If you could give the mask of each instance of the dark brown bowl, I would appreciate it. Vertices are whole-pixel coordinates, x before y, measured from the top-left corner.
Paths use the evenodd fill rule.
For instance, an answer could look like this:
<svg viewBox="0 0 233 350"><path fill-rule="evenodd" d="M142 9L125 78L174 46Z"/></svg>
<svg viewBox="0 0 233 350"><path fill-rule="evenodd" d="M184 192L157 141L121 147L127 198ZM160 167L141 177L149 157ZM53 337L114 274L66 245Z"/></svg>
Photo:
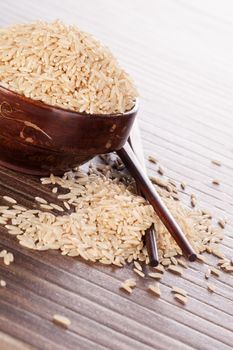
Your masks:
<svg viewBox="0 0 233 350"><path fill-rule="evenodd" d="M82 164L99 154L103 154L120 149L127 140L137 112L138 106L137 101L133 109L123 114L101 115L91 115L83 113L79 113L47 105L41 102L30 99L18 94L4 88L0 87L0 164L17 171L36 175L61 174L74 167Z"/></svg>

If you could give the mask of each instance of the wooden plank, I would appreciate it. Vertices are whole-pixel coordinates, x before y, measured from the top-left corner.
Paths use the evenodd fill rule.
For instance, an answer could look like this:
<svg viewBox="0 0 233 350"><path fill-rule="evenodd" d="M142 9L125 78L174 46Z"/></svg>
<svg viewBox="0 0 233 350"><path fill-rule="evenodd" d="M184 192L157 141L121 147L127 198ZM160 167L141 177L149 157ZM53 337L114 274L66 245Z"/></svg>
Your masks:
<svg viewBox="0 0 233 350"><path fill-rule="evenodd" d="M224 232L226 236L221 247L228 258L233 258L232 220L233 216L233 187L232 183L233 163L232 151L233 109L232 101L233 79L233 50L229 44L233 35L232 5L230 0L213 0L210 4L201 0L191 1L149 0L145 3L138 0L111 2L103 0L97 2L68 0L64 3L54 1L23 0L19 2L9 0L2 3L0 25L32 20L36 18L49 19L60 18L69 23L75 23L85 30L90 31L112 48L124 66L136 80L141 97L139 122L146 159L150 155L154 155L165 169L164 178L170 178L179 183L184 180L188 185L181 194L182 202L190 206L190 193L197 194L197 208L208 208L214 215L215 220L226 216L229 221ZM233 349L233 314L232 293L233 283L231 275L222 273L220 277L211 277L211 281L217 290L212 296L207 290L207 281L203 278L207 265L196 262L180 278L168 272L161 281L161 298L157 299L147 292L148 278L142 279L133 274L131 266L120 269L85 262L81 259L65 257L55 251L41 252L29 250L20 246L15 237L9 236L4 228L0 227L0 250L4 248L14 253L15 262L7 267L0 262L0 279L7 281L7 286L0 289L0 340L3 350L35 348L45 350L82 349L130 349L171 349L192 350ZM0 167L0 195L10 195L29 208L37 207L33 197L40 196L56 203L56 197L36 178L15 173ZM174 284L188 291L188 302L186 306L182 306L174 300L170 290ZM67 331L53 325L52 318L54 313L63 314L71 319L71 326ZM138 285L130 296L119 289L120 283L133 275ZM157 176L157 166L147 161L147 172ZM211 162L212 158L221 160L222 166L217 168ZM208 264L215 264L218 259L207 255ZM220 179L220 186L214 186L211 181L215 178Z"/></svg>
<svg viewBox="0 0 233 350"><path fill-rule="evenodd" d="M0 332L0 334L1 348L5 350L33 350L34 348L16 339L9 335L2 332Z"/></svg>

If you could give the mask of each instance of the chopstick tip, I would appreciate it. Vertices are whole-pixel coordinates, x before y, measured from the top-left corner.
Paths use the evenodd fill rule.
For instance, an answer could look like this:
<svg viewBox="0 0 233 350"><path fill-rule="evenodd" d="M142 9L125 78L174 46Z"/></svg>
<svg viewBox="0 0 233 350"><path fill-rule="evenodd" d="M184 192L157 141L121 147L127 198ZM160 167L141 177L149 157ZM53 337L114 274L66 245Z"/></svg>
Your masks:
<svg viewBox="0 0 233 350"><path fill-rule="evenodd" d="M155 267L159 265L159 261L155 259L151 259L150 262L150 266Z"/></svg>
<svg viewBox="0 0 233 350"><path fill-rule="evenodd" d="M193 253L189 255L188 258L190 262L194 262L197 258L197 255L194 253Z"/></svg>

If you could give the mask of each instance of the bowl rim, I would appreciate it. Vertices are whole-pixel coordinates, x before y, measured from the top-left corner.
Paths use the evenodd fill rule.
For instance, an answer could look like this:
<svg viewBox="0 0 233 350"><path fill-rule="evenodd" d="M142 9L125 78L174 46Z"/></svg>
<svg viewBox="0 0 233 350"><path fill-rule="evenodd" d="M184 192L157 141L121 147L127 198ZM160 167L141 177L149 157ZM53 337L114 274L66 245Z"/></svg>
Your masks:
<svg viewBox="0 0 233 350"><path fill-rule="evenodd" d="M20 94L5 87L1 86L1 82L0 84L0 92L1 94L1 90L5 91L6 93L16 97L17 99L22 100L27 103L32 104L36 107L48 110L51 110L51 107L56 113L56 109L59 112L63 112L68 113L77 118L79 117L98 118L113 118L129 116L136 114L139 108L139 98L137 97L135 98L135 102L133 107L129 110L125 112L121 113L103 114L92 114L84 112L79 112L72 110L67 109L60 107L51 105L39 100L35 100L33 99Z"/></svg>

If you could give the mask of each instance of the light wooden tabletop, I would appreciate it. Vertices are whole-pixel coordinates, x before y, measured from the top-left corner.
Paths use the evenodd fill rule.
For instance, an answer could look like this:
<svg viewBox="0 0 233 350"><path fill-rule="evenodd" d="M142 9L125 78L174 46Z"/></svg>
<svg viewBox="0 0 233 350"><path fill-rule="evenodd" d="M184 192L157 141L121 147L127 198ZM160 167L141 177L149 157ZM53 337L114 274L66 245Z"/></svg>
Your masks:
<svg viewBox="0 0 233 350"><path fill-rule="evenodd" d="M10 24L38 19L52 20L58 18L92 33L109 46L135 80L141 96L139 119L144 149L146 156L154 154L165 168L165 175L179 183L184 180L188 185L182 199L187 205L191 192L196 194L199 208L204 207L210 210L216 219L224 217L228 219L222 249L228 258L233 257L233 232L232 228L233 206L233 98L233 49L232 45L233 27L232 0L132 0L118 1L100 0L96 1L67 0L63 1L51 0L7 0L1 2L0 26L5 26ZM210 350L214 349L229 350L233 348L233 280L231 274L224 274L214 280L217 292L212 295L208 293L203 275L206 268L199 263L193 263L181 280L167 273L161 284L162 297L158 300L147 294L144 282L138 278L137 287L131 297L119 290L120 282L132 275L131 267L116 269L99 265L92 266L82 261L60 256L58 252L36 252L21 248L15 239L9 236L4 229L0 229L0 250L5 247L14 253L15 262L8 267L0 263L0 275L7 283L7 288L0 288L0 350L36 348L45 350L78 349L146 350L153 349ZM39 180L0 169L0 194L10 194L22 203L30 204L34 195L46 190L38 185ZM184 308L173 299L169 288L175 283L189 292L188 304ZM69 331L64 331L53 325L51 321L53 313L65 314L73 321ZM220 168L211 164L211 159L218 159L224 164ZM219 178L221 186L213 186L212 178ZM148 171L151 175L156 167L148 163Z"/></svg>

